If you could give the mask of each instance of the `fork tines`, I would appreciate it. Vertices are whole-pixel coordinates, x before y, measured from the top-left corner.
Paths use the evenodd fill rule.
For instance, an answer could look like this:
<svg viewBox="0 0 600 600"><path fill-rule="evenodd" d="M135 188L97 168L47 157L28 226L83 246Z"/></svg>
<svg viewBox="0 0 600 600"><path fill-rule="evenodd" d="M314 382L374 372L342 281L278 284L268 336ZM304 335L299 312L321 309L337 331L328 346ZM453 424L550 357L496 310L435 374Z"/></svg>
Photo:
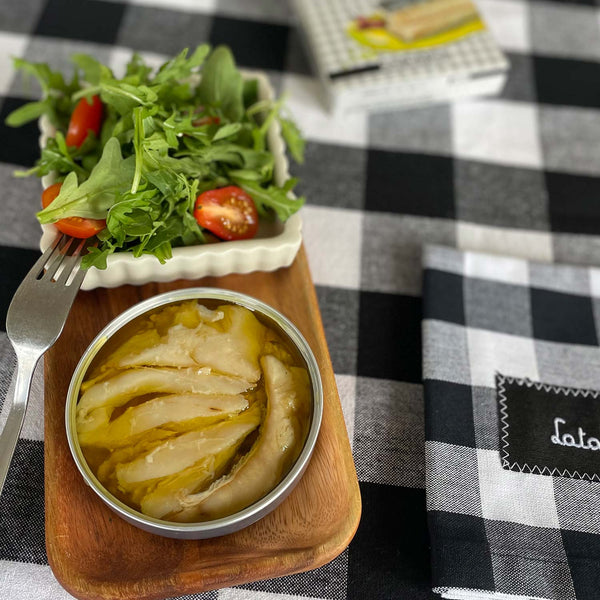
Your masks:
<svg viewBox="0 0 600 600"><path fill-rule="evenodd" d="M82 251L87 240L85 239L76 239L64 234L57 237L50 247L47 249L39 263L40 269L37 276L38 281L42 279L55 281L60 284L65 285L70 285L79 268L80 259Z"/></svg>

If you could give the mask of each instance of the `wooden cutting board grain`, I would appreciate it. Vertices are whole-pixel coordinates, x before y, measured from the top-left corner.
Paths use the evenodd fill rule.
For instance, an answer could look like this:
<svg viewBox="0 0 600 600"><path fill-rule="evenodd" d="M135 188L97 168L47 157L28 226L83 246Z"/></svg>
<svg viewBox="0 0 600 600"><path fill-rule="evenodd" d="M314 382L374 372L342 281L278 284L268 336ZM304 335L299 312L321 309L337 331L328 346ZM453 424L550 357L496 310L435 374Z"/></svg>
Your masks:
<svg viewBox="0 0 600 600"><path fill-rule="evenodd" d="M302 247L296 259L290 267L271 272L132 286L79 293L61 337L45 356L45 509L47 554L52 569L59 582L74 596L81 599L150 600L187 594L281 576L316 568L330 561L344 550L354 535L360 518L361 502L357 478L316 297L305 254ZM110 511L83 481L71 457L65 435L64 408L70 377L81 355L94 337L108 322L137 302L163 292L189 287L215 287L236 290L259 298L282 312L300 329L313 350L320 368L324 391L324 410L321 430L313 456L305 474L292 493L274 512L244 530L222 537L205 540L176 540L147 533L127 523Z"/></svg>

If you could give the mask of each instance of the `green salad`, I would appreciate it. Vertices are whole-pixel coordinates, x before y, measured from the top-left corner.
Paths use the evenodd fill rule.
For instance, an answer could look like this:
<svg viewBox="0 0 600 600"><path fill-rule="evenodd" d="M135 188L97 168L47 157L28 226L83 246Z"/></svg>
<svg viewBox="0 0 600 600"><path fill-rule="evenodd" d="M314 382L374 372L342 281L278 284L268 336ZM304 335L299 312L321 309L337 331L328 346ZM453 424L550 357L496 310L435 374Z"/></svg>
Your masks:
<svg viewBox="0 0 600 600"><path fill-rule="evenodd" d="M296 180L289 179L282 188L273 182L274 157L267 147L267 133L273 121L278 121L289 152L298 163L303 160L304 142L294 122L286 115L283 99L261 100L258 96L258 81L242 77L228 47L199 46L190 54L187 49L155 71L134 53L122 78L116 78L109 68L84 53L72 56L76 71L70 83L46 64L15 59L15 67L39 79L44 98L21 106L7 117L7 125L20 126L45 114L57 131L48 140L33 168L17 175L56 175L56 183L44 191L41 210L37 215L41 224L54 223L62 232L81 238L95 237L83 262L84 267L106 268L107 256L114 252L132 252L134 256L153 254L161 263L172 257L172 247L226 240L249 239L256 234L259 219L287 219L301 207L305 199L289 197Z"/></svg>

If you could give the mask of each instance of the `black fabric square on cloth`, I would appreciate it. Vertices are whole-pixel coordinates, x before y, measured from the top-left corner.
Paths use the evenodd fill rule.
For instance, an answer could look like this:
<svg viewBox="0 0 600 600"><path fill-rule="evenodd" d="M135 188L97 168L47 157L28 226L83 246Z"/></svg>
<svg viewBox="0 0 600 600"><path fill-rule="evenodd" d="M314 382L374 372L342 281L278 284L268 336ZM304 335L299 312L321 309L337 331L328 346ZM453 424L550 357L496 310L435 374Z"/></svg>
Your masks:
<svg viewBox="0 0 600 600"><path fill-rule="evenodd" d="M117 40L118 45L137 50L164 54L168 56L176 56L185 48L192 50L207 39L212 21L212 16L206 14L175 11L143 4L129 4L120 24Z"/></svg>
<svg viewBox="0 0 600 600"><path fill-rule="evenodd" d="M469 327L527 337L531 337L532 332L530 300L527 288L495 281L489 281L474 277L464 279L464 307L466 323Z"/></svg>
<svg viewBox="0 0 600 600"><path fill-rule="evenodd" d="M26 249L0 246L0 263L3 267L0 271L0 331L6 331L6 314L13 296L18 286L40 255L38 251Z"/></svg>
<svg viewBox="0 0 600 600"><path fill-rule="evenodd" d="M535 102L535 90L533 76L533 65L531 56L514 52L505 52L510 65L506 83L501 92L500 97L508 100L526 102Z"/></svg>
<svg viewBox="0 0 600 600"><path fill-rule="evenodd" d="M313 205L359 210L363 209L366 175L367 151L363 148L336 146L321 142L317 143L308 141L305 152L305 162L301 165L294 165L294 176L298 177L299 183L296 190L299 195L305 195L309 202Z"/></svg>
<svg viewBox="0 0 600 600"><path fill-rule="evenodd" d="M577 600L597 600L600 592L600 570L597 565L600 560L600 536L578 531L562 530L561 532L563 543L567 556L570 570L572 574Z"/></svg>
<svg viewBox="0 0 600 600"><path fill-rule="evenodd" d="M10 127L5 123L6 117L13 111L30 101L12 97L5 97L0 108L0 139L2 142L0 145L0 161L5 163L17 165L30 168L39 157L39 129L36 120L18 128Z"/></svg>
<svg viewBox="0 0 600 600"><path fill-rule="evenodd" d="M425 392L425 399L428 413L426 419L426 439L428 440L470 447L476 447L473 417L473 401L471 387L466 385L434 380L428 380ZM436 401L428 401L430 395Z"/></svg>
<svg viewBox="0 0 600 600"><path fill-rule="evenodd" d="M284 25L231 18L216 15L213 20L209 41L213 46L224 44L230 47L238 63L242 66L263 69L281 71L285 69L289 31L289 27Z"/></svg>
<svg viewBox="0 0 600 600"><path fill-rule="evenodd" d="M463 278L461 275L427 268L423 276L423 289L428 291L424 296L424 313L428 319L435 319L461 325L465 325Z"/></svg>
<svg viewBox="0 0 600 600"><path fill-rule="evenodd" d="M578 60L537 55L533 56L536 90L539 103L596 108L600 107L600 63L576 59Z"/></svg>
<svg viewBox="0 0 600 600"><path fill-rule="evenodd" d="M12 2L8 1L0 2L0 23L3 31L15 33L28 33L35 27L41 11L45 3L45 0L20 0L17 2Z"/></svg>
<svg viewBox="0 0 600 600"><path fill-rule="evenodd" d="M125 5L117 2L106 2L98 0L49 0L35 30L36 35L80 40L108 44L114 44L117 38L120 23L124 13Z"/></svg>
<svg viewBox="0 0 600 600"><path fill-rule="evenodd" d="M572 580L565 557L560 530L546 527L534 527L522 524L489 519L484 519L488 541L493 549L492 557L495 585L504 592L526 597L535 596L539 588L540 581L547 581L546 588L554 590L551 596L552 600L575 600L575 595ZM520 551L514 540L526 539L530 548L536 550L528 555Z"/></svg>
<svg viewBox="0 0 600 600"><path fill-rule="evenodd" d="M434 588L443 588L447 587L495 591L491 554L489 548L483 519L469 515L439 511L428 511L428 520L431 542L432 563L433 567L432 576Z"/></svg>
<svg viewBox="0 0 600 600"><path fill-rule="evenodd" d="M429 560L425 518L425 494L422 490L360 482L360 488L363 508L361 521L349 551L347 600L364 600L370 598L408 598L416 600L433 600L437 598L430 589Z"/></svg>
<svg viewBox="0 0 600 600"><path fill-rule="evenodd" d="M44 447L43 442L20 439L17 444L14 456L9 469L0 502L0 560L5 560L41 564L47 564L44 536Z"/></svg>
<svg viewBox="0 0 600 600"><path fill-rule="evenodd" d="M454 199L453 158L369 149L367 163L366 210L406 214L430 217L453 218L455 214Z"/></svg>
<svg viewBox="0 0 600 600"><path fill-rule="evenodd" d="M470 160L457 160L454 164L454 175L456 218L460 221L491 226L540 230L548 230L548 204L546 187L543 173L536 169L515 167Z"/></svg>
<svg viewBox="0 0 600 600"><path fill-rule="evenodd" d="M546 172L545 176L548 195L548 206L551 230L555 232L593 234L598 234L600 230L600 203L596 202L600 195L600 178L583 175L553 172Z"/></svg>
<svg viewBox="0 0 600 600"><path fill-rule="evenodd" d="M568 344L598 345L591 298L537 288L531 288L531 314L534 338Z"/></svg>
<svg viewBox="0 0 600 600"><path fill-rule="evenodd" d="M272 579L260 580L238 586L246 590L288 596L310 598L316 596L325 600L338 600L346 597L348 573L348 549L328 563L316 569L306 572L302 572ZM207 598L194 596L193 600L213 600L213 597ZM214 600L218 600L220 594L216 590ZM192 600L186 596L184 600Z"/></svg>
<svg viewBox="0 0 600 600"><path fill-rule="evenodd" d="M421 383L421 302L419 298L408 296L361 291L360 296L359 321L359 349L357 363L357 374L361 376L381 378L414 383Z"/></svg>
<svg viewBox="0 0 600 600"><path fill-rule="evenodd" d="M355 290L342 289L329 287L317 286L316 291L323 322L331 360L335 373L341 373L355 375L356 369L358 346L359 316L359 293Z"/></svg>

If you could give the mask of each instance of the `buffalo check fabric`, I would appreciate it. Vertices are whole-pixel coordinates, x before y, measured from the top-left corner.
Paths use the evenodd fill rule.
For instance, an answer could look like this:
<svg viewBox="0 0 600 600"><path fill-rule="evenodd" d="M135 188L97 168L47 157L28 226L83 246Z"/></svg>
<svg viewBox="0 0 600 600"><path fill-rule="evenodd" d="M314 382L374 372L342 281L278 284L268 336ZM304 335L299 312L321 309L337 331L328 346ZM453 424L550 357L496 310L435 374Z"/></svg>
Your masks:
<svg viewBox="0 0 600 600"><path fill-rule="evenodd" d="M548 264L432 246L424 251L423 320L423 373L425 400L427 510L430 529L434 588L446 598L542 598L552 600L591 600L598 597L598 574L600 567L600 485L597 474L581 472L586 466L594 470L600 467L596 452L600 442L579 427L578 439L565 432L570 407L575 409L575 418L592 417L590 425L600 433L598 413L600 381L598 269ZM557 468L568 449L567 456L580 471ZM521 415L529 401L535 414Z"/></svg>
<svg viewBox="0 0 600 600"><path fill-rule="evenodd" d="M40 183L32 179L14 179L13 170L30 166L36 158L38 131L34 124L14 131L3 124L6 114L39 94L36 84L24 82L12 69L11 55L49 63L69 74L71 53L89 52L118 71L135 49L155 64L184 48L204 42L230 44L241 67L265 70L278 91L287 93L288 105L308 140L306 162L292 169L308 202L302 210L303 233L358 473L363 505L362 521L349 548L329 564L311 572L190 596L202 600L286 600L302 598L321 600L403 599L430 600L438 596L433 592L425 492L425 441L421 351L422 287L421 254L423 243L517 255L541 261L600 265L600 16L595 0L557 1L529 0L479 0L477 4L512 65L506 87L499 97L368 115L359 112L333 118L322 108L320 87L312 71L287 0L0 0L0 176L2 219L0 230L0 402L8 395L15 358L5 333L4 317L13 292L37 256L40 231L34 216L39 207ZM37 371L25 425L0 503L0 600L64 600L71 597L57 582L48 566L44 543L43 446L43 382L41 368ZM581 369L589 355L587 346L567 363L548 340L541 365L559 364L565 373ZM584 535L572 527L567 546L575 548ZM448 276L441 293L448 295L458 279ZM507 540L507 529L499 526L492 534ZM559 552L550 538L543 543ZM526 339L518 321L512 325ZM581 382L593 390L597 381Z"/></svg>

